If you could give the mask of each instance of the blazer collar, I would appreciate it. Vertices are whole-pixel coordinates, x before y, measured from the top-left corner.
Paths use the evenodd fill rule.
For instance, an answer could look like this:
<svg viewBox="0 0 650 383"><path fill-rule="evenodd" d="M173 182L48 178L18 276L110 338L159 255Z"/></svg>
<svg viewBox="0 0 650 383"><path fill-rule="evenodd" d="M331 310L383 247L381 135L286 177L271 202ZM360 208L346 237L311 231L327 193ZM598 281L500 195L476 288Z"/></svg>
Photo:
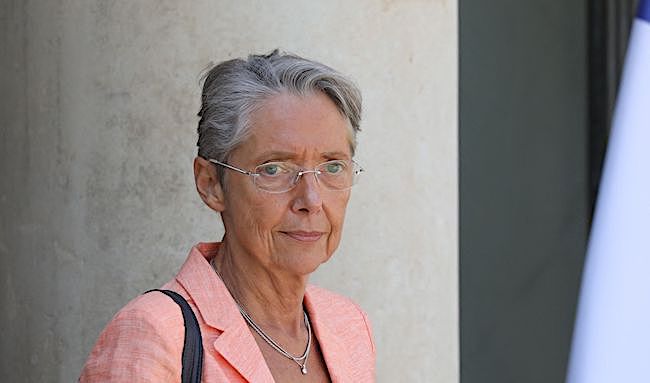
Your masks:
<svg viewBox="0 0 650 383"><path fill-rule="evenodd" d="M245 378L250 382L274 382L271 373L255 340L229 292L221 280L216 274L209 262L218 253L219 243L199 243L191 249L190 254L175 278L183 287L194 302L199 314L207 325L222 332L213 344L217 352ZM308 287L304 299L305 307L311 320L312 328L317 339L329 373L333 383L352 381L349 351L341 341L336 330L329 325L327 309L328 303L320 299L317 291Z"/></svg>
<svg viewBox="0 0 650 383"><path fill-rule="evenodd" d="M213 345L217 352L249 382L274 382L273 378L261 352L245 321L242 317L232 297L223 283L213 270L209 262L217 253L220 243L199 243L191 249L190 254L175 278L183 287L194 302L199 314L207 325L222 332L214 342Z"/></svg>

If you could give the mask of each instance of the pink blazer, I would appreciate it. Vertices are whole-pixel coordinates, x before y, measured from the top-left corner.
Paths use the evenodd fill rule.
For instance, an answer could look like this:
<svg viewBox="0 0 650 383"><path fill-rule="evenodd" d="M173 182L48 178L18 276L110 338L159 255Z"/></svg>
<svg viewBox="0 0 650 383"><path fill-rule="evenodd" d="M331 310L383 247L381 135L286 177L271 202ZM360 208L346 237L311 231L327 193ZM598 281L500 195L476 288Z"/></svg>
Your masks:
<svg viewBox="0 0 650 383"><path fill-rule="evenodd" d="M183 318L179 307L168 297L160 293L149 293L135 298L117 313L100 335L82 370L79 382L180 382L181 358L184 336ZM273 382L272 376L252 334L229 293L209 264L209 260L216 255L219 243L201 243L193 247L177 276L162 287L177 292L186 298L196 315L202 332L204 357L202 381L206 383L223 382L245 382L258 383ZM368 319L363 311L349 299L311 285L307 289L304 300L314 333L319 342L332 382L351 383L374 382L375 364L375 348Z"/></svg>

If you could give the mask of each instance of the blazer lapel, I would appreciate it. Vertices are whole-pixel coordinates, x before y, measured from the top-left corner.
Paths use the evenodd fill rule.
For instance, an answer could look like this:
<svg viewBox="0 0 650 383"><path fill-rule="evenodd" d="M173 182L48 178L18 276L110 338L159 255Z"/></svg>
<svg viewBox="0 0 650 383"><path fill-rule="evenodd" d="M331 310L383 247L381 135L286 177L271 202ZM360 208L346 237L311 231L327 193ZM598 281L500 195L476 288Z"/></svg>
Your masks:
<svg viewBox="0 0 650 383"><path fill-rule="evenodd" d="M319 303L312 297L308 288L305 295L305 305L311 321L312 328L317 339L327 367L331 379L333 383L345 383L353 381L351 370L349 363L350 359L348 350L340 339L336 331L328 325L328 317L325 311L326 307L320 307Z"/></svg>
<svg viewBox="0 0 650 383"><path fill-rule="evenodd" d="M274 380L257 344L250 331L242 318L243 325L235 324L225 329L223 333L215 340L213 344L215 349L226 360L248 381L252 383L263 382L273 383Z"/></svg>
<svg viewBox="0 0 650 383"><path fill-rule="evenodd" d="M189 256L176 277L177 281L183 286L194 302L199 313L206 324L222 332L213 343L215 350L235 369L249 382L274 382L272 375L257 344L246 323L239 312L233 299L224 284L214 271L208 261L217 253L218 245L214 244L201 243L192 248Z"/></svg>

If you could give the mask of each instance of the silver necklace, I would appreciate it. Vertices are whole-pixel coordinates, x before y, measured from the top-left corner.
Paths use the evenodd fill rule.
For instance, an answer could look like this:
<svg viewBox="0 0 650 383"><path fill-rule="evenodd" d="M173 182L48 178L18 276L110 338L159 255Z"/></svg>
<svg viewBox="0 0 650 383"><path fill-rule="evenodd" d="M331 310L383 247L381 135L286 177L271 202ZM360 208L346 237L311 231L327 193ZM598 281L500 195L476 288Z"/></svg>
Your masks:
<svg viewBox="0 0 650 383"><path fill-rule="evenodd" d="M293 360L300 368L301 374L306 375L308 371L306 365L311 347L312 339L312 333L309 318L305 310L303 309L304 322L308 332L308 338L306 348L303 354L297 357L293 355L280 346L280 345L267 334L260 327L244 309L240 303L232 296L242 316L250 327L270 346L279 353L289 359ZM217 269L213 258L210 263L215 272L225 285L223 278Z"/></svg>

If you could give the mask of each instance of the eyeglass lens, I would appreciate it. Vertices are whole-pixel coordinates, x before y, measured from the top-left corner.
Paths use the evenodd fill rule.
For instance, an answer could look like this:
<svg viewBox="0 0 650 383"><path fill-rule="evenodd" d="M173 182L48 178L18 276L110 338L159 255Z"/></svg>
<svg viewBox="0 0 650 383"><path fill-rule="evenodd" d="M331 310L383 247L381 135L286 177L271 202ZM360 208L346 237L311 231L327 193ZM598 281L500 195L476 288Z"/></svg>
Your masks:
<svg viewBox="0 0 650 383"><path fill-rule="evenodd" d="M272 192L282 192L287 191L294 187L299 181L300 177L306 176L310 173L314 173L319 183L329 189L336 190L344 190L349 188L354 184L356 175L360 172L357 164L337 160L335 161L329 161L319 165L313 170L305 170L300 168L293 164L284 162L275 162L263 164L255 168L255 183L260 189Z"/></svg>

